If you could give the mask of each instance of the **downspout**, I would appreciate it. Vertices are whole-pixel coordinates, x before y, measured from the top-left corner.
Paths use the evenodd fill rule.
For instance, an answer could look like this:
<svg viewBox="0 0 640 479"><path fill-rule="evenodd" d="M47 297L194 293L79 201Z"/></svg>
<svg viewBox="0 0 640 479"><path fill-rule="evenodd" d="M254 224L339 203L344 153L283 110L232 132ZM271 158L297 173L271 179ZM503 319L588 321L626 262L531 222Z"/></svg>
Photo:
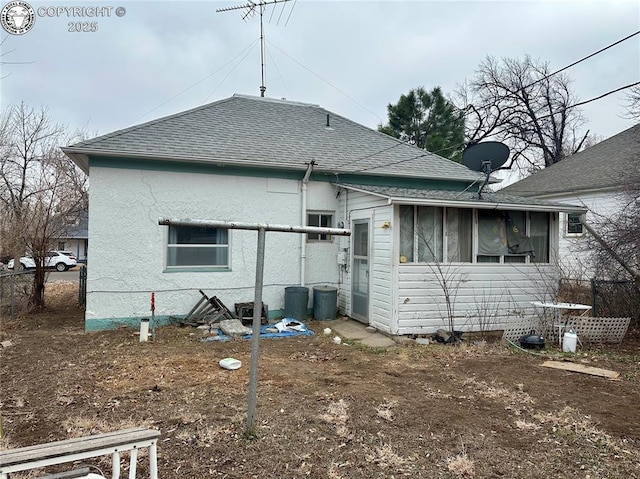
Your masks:
<svg viewBox="0 0 640 479"><path fill-rule="evenodd" d="M301 217L300 225L307 226L307 217L306 213L307 207L307 186L315 162L311 161L308 166L302 181L301 194L302 194ZM306 234L301 234L300 237L300 280L300 285L305 286L306 266Z"/></svg>

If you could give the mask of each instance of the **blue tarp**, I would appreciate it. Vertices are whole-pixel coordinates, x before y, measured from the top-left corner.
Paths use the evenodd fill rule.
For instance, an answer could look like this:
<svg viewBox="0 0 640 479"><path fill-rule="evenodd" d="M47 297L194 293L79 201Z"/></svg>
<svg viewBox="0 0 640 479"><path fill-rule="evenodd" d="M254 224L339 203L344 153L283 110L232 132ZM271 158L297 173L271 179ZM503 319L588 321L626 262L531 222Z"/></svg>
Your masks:
<svg viewBox="0 0 640 479"><path fill-rule="evenodd" d="M304 323L285 318L281 322L274 325L263 325L260 329L260 338L280 338L298 336L305 336L314 335L313 331L308 329ZM202 340L206 342L221 341L228 341L232 339L230 336L224 334L221 330L215 328L210 331L217 333L215 334L217 335L208 337ZM241 336L242 339L251 339L253 334L249 334ZM281 328L277 328L279 324Z"/></svg>

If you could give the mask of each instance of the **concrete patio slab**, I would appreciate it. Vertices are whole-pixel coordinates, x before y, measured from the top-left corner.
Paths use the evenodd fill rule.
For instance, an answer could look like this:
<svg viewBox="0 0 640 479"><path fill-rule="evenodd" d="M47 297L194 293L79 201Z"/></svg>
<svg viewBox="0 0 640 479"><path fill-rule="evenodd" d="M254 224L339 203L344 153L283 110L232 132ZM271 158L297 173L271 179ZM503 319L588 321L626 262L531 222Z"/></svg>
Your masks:
<svg viewBox="0 0 640 479"><path fill-rule="evenodd" d="M338 319L334 320L321 322L333 330L334 335L339 336L344 339L353 340L370 347L386 347L395 346L396 342L391 338L379 332L373 331L367 331L367 325L361 323L352 319L345 320L343 319Z"/></svg>

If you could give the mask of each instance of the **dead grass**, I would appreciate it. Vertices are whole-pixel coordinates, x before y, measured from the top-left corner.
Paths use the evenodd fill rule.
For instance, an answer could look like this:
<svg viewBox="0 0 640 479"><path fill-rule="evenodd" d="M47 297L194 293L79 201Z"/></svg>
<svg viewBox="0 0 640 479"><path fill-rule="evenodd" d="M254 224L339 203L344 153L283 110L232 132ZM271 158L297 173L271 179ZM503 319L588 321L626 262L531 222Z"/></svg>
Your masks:
<svg viewBox="0 0 640 479"><path fill-rule="evenodd" d="M0 408L7 434L5 447L16 447L137 426L160 429L159 468L162 479L209 478L245 479L306 478L320 479L461 478L625 478L640 477L640 384L636 343L613 353L598 350L588 357L599 366L620 371L623 381L610 382L603 379L542 368L540 357L512 353L500 343L455 346L407 344L382 351L335 344L321 333L326 324L310 324L320 332L315 336L261 342L256 435L250 439L245 435L250 344L243 341L216 344L201 342L197 331L173 327L159 329L157 341L140 344L134 330L118 330L84 334L78 308L66 306L55 313L44 312L3 331L15 345L0 351ZM217 361L228 356L239 358L244 366L236 371L221 370ZM95 462L109 472L108 457ZM145 462L140 462L139 476L145 477ZM57 304L67 304L61 291Z"/></svg>

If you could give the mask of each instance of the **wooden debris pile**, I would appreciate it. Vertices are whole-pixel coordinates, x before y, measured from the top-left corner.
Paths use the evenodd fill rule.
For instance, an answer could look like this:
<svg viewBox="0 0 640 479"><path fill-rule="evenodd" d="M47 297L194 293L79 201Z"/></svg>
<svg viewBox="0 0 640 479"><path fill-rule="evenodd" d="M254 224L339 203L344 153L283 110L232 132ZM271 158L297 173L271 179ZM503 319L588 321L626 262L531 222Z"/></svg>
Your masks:
<svg viewBox="0 0 640 479"><path fill-rule="evenodd" d="M201 290L199 290L202 296L196 304L180 322L184 325L197 327L203 325L209 325L222 320L231 319L235 319L234 314L215 296L209 297Z"/></svg>

